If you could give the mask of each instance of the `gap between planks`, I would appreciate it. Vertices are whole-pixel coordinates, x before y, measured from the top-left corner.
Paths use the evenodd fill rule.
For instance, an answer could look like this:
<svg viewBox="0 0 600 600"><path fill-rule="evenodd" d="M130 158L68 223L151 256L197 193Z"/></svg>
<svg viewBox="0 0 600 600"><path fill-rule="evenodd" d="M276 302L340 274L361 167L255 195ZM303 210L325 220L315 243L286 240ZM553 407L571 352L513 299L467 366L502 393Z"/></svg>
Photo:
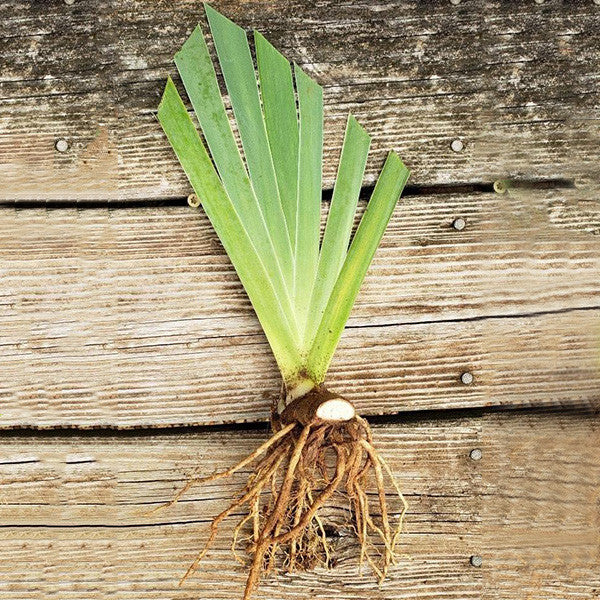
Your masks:
<svg viewBox="0 0 600 600"><path fill-rule="evenodd" d="M76 201L55 199L42 200L33 198L14 198L0 199L0 210L8 208L29 209L49 209L72 208L83 209L106 208L115 209L177 207L186 206L188 197L165 197L161 198L126 200L113 199L81 198ZM407 184L403 189L401 198L409 198L413 196L455 194L491 193L495 191L496 182L456 182L447 184L415 185ZM536 179L517 178L501 182L519 190L572 189L576 187L574 180L561 178ZM367 201L374 189L373 185L362 186L360 193L360 200ZM333 188L324 188L322 192L322 202L330 202L333 192Z"/></svg>

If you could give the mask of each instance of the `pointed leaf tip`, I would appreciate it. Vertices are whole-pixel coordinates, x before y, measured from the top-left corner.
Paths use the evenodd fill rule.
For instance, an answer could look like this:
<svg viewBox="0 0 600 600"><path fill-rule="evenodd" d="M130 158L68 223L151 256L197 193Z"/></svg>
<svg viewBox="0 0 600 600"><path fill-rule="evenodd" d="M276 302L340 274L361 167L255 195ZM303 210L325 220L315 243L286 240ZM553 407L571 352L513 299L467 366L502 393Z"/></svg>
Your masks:
<svg viewBox="0 0 600 600"><path fill-rule="evenodd" d="M211 30L212 31L214 26L221 24L237 30L245 31L244 29L215 9L209 4L205 2L204 5L206 15L208 19Z"/></svg>
<svg viewBox="0 0 600 600"><path fill-rule="evenodd" d="M284 60L289 64L289 60L284 56L280 52L261 32L257 30L253 30L252 33L253 33L254 41L256 46L263 46L263 50L265 49L277 55Z"/></svg>
<svg viewBox="0 0 600 600"><path fill-rule="evenodd" d="M176 88L174 83L170 75L167 77L167 81L164 88L159 105L157 110L160 113L163 107L165 101L168 94L172 92L173 88L177 89Z"/></svg>
<svg viewBox="0 0 600 600"><path fill-rule="evenodd" d="M371 140L371 136L365 128L352 113L348 113L348 126L355 128L359 131L363 138Z"/></svg>
<svg viewBox="0 0 600 600"><path fill-rule="evenodd" d="M193 30L189 37L185 41L182 45L180 49L175 53L174 58L176 63L178 57L185 54L189 49L190 47L194 47L198 42L200 37L204 41L204 34L202 29L199 23Z"/></svg>
<svg viewBox="0 0 600 600"><path fill-rule="evenodd" d="M296 84L303 82L307 85L307 90L309 94L316 91L322 95L323 89L321 85L314 79L309 75L295 62L293 63L294 71L294 75L296 80Z"/></svg>
<svg viewBox="0 0 600 600"><path fill-rule="evenodd" d="M395 150L390 150L389 154L388 152L388 157L397 162L400 167L407 172L406 177L407 179L410 174L410 171L403 161L402 160L399 155Z"/></svg>

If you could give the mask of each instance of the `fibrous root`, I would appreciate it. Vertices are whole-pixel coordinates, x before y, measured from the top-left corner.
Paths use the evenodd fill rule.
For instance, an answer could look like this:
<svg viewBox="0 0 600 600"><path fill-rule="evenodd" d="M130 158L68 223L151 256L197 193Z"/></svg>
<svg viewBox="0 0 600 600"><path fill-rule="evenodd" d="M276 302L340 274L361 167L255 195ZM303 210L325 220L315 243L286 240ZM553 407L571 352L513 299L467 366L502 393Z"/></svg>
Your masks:
<svg viewBox="0 0 600 600"><path fill-rule="evenodd" d="M397 560L396 547L407 505L391 470L375 448L368 423L352 411L352 415L345 413L345 420L324 419L317 414L331 415L322 406L327 402L331 403L333 395L321 388L307 397L297 400L272 421L276 432L270 439L233 467L205 478L191 478L166 506L174 504L194 485L213 481L230 476L253 462L255 467L239 496L212 521L207 542L180 581L180 585L194 572L214 541L220 524L234 512L243 514L234 530L231 549L236 559L245 564L238 552L242 547L251 560L243 600L249 600L262 575L279 568L288 572L330 565L331 550L319 511L337 491L344 492L349 503L352 527L358 540L360 565L368 564L380 582L384 579L390 566ZM401 502L393 527L386 491L386 479Z"/></svg>

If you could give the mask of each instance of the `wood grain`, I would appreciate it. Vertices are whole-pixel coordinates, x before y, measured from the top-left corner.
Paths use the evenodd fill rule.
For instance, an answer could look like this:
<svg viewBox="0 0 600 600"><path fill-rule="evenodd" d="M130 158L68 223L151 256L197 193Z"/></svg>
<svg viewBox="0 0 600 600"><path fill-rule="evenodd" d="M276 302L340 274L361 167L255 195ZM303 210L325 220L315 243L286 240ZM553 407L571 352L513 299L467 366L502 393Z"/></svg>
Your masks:
<svg viewBox="0 0 600 600"><path fill-rule="evenodd" d="M335 568L266 580L257 598L378 598L545 599L593 599L600 582L597 574L600 468L596 448L600 438L600 422L597 416L519 413L466 417L375 427L376 442L399 479L410 505L403 542L403 559L380 588L366 575L357 575L356 543L344 522L345 506L340 497L327 511L327 521L336 546ZM4 437L0 444L0 534L4 559L0 564L0 598L6 600L58 595L62 598L102 598L112 594L117 598L239 598L245 570L234 562L227 549L231 526L224 525L220 540L199 574L180 590L175 586L205 537L209 518L225 506L245 477L192 489L178 505L146 517L146 511L169 499L196 467L202 474L231 465L265 438L265 432L232 431L128 436ZM479 570L468 563L470 555L481 554L484 564ZM484 452L481 461L473 461L468 455L475 446Z"/></svg>
<svg viewBox="0 0 600 600"><path fill-rule="evenodd" d="M18 210L0 210L2 286L0 301L2 368L0 426L140 426L222 422L267 419L271 394L279 388L279 379L269 348L234 272L203 212L181 207L166 208ZM598 363L600 268L600 211L597 204L578 202L578 190L516 190L507 195L473 194L418 196L405 199L396 212L362 290L330 372L330 384L353 400L364 414L393 413L406 410L491 405L591 405L600 402ZM474 373L474 385L463 386L458 378L466 369ZM468 226L460 233L450 226L455 216L463 216Z"/></svg>
<svg viewBox="0 0 600 600"><path fill-rule="evenodd" d="M481 426L482 456L481 472L485 488L481 500L483 578L488 582L486 598L495 600L522 599L559 600L572 597L592 600L600 596L600 575L594 566L600 564L600 463L597 450L600 443L600 420L598 416L582 416L575 414L548 414L532 419L515 413L511 416L499 416L492 427ZM502 456L500 469L495 461L497 456Z"/></svg>
<svg viewBox="0 0 600 600"><path fill-rule="evenodd" d="M412 183L436 184L516 178L597 178L596 168L600 136L597 74L600 63L600 14L592 2L570 3L549 0L543 6L527 1L512 3L473 1L450 7L445 3L302 1L239 2L224 0L214 6L248 29L256 27L324 86L326 110L325 187L332 187L346 114L352 110L375 138L366 181L373 182L388 149L396 148L412 170ZM4 2L0 4L2 50L0 76L0 196L3 200L172 198L188 194L189 186L154 117L166 76L176 72L171 58L199 20L204 23L201 4L184 0L157 3L140 0L97 2L79 0L72 5L56 0L52 2ZM60 154L53 147L59 138L70 144L69 151ZM464 142L463 152L452 152L450 143L457 138Z"/></svg>
<svg viewBox="0 0 600 600"><path fill-rule="evenodd" d="M597 76L600 65L600 11L593 3L468 1L460 3L221 0L214 5L248 29L256 27L324 86L326 107L325 188L332 188L347 111L353 111L374 137L365 183L372 184L389 148L398 150L412 170L412 193L397 210L360 295L331 370L330 385L353 400L363 414L400 415L374 428L378 445L398 477L410 503L401 561L381 587L357 573L356 544L346 523L345 506L339 497L325 512L336 554L334 569L267 579L256 598L499 600L591 600L600 597L600 460L600 419L597 414L521 411L411 418L406 411L482 407L600 407L600 194L597 171L600 128ZM196 467L204 474L234 463L266 437L266 428L156 430L143 428L265 420L279 380L269 349L236 276L203 213L176 204L190 189L153 115L167 75L175 73L172 56L202 16L201 4L187 0L0 2L0 204L19 207L0 208L0 600L227 599L240 597L246 571L230 558L227 526L201 572L181 589L176 585L206 536L208 522L236 492L244 476L192 490L175 508L149 516L145 512L170 498ZM139 428L130 432L11 432L11 428ZM509 181L505 195L481 192L497 179ZM461 232L451 226L457 216L467 221ZM483 557L481 569L469 565L473 554ZM471 386L460 383L464 371L474 374ZM64 154L54 148L59 138L69 142ZM465 144L461 153L450 150L455 138ZM468 457L472 448L483 450L479 462ZM46 200L58 200L62 208L42 208Z"/></svg>

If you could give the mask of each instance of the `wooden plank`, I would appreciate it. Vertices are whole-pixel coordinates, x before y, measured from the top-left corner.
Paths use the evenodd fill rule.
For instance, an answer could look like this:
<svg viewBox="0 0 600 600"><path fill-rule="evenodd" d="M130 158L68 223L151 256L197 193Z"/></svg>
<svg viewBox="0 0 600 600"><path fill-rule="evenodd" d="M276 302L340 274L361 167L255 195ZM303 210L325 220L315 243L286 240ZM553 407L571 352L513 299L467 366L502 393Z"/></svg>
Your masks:
<svg viewBox="0 0 600 600"><path fill-rule="evenodd" d="M600 437L598 415L513 413L405 423L374 428L377 444L399 479L410 504L402 546L403 557L383 586L357 574L356 544L343 519L345 505L339 498L327 511L326 521L336 537L336 567L266 580L256 598L383 598L551 599L592 598L600 583L597 570L600 467L596 450ZM114 593L120 598L239 598L246 570L234 562L227 547L232 525L225 524L218 542L199 574L178 590L176 584L205 538L209 518L223 508L244 480L244 476L194 489L176 506L148 517L145 512L170 498L197 466L202 474L231 465L264 439L265 432L232 431L125 436L5 436L0 443L0 535L4 559L0 565L0 599L58 595L62 598L101 598ZM484 559L480 569L471 566L468 558L476 553ZM472 448L481 448L483 458L476 462L468 456Z"/></svg>
<svg viewBox="0 0 600 600"><path fill-rule="evenodd" d="M481 435L483 454L481 473L485 487L481 501L483 577L487 581L488 593L485 598L496 600L529 599L562 600L566 598L597 598L600 592L600 515L600 416L594 415L553 414L531 419L516 413L495 418L496 422L492 427L481 426Z"/></svg>
<svg viewBox="0 0 600 600"><path fill-rule="evenodd" d="M247 28L260 28L274 44L324 86L326 111L325 187L332 187L346 114L352 110L374 137L373 154L367 170L367 182L373 182L388 148L396 148L413 171L412 183L447 183L515 178L575 178L594 176L600 130L597 79L600 51L600 14L593 3L566 3L550 0L542 6L529 2L513 4L474 1L455 6L447 3L361 2L279 0L252 3L224 0L214 6ZM2 69L0 79L0 197L4 199L166 198L187 195L189 187L153 115L167 75L176 72L171 58L199 20L204 23L201 4L180 0L164 3L113 0L109 2L44 3L6 2L1 5ZM57 139L66 139L71 148L63 155L53 148ZM449 147L454 139L463 140L464 150L456 153Z"/></svg>
<svg viewBox="0 0 600 600"><path fill-rule="evenodd" d="M139 426L221 422L267 419L271 394L280 388L278 376L269 348L230 264L203 213L183 207L116 209L1 210L0 215L2 278L0 318L2 426ZM600 397L598 368L600 247L596 234L600 227L598 204L578 202L578 190L517 192L509 194L467 194L409 197L396 212L368 276L331 369L330 384L353 400L364 414L431 408L495 405L596 404ZM475 375L474 385L461 385L459 375L467 369ZM450 225L456 216L463 216L468 226L459 233Z"/></svg>

